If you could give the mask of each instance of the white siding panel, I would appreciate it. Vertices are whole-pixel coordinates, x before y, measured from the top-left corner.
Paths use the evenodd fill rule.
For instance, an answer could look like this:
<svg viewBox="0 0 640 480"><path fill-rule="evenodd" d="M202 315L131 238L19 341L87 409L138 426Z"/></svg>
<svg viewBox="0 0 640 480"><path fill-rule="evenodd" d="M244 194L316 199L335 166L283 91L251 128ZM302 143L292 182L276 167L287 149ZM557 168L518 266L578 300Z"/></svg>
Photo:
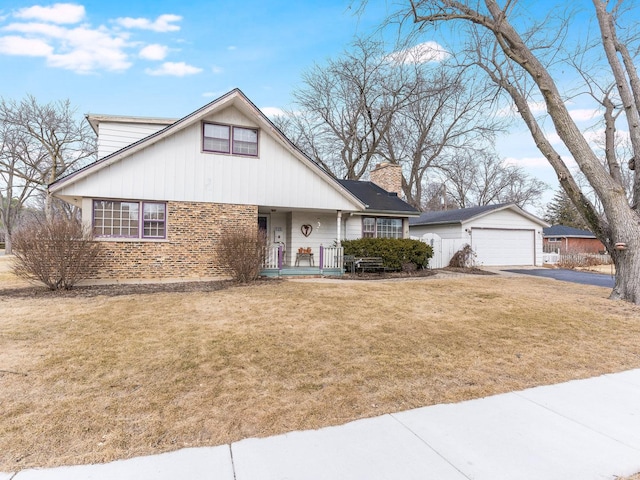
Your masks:
<svg viewBox="0 0 640 480"><path fill-rule="evenodd" d="M165 125L137 123L131 124L126 123L101 121L99 125L98 132L99 132L98 141L98 157L101 158L110 154L142 139L166 127Z"/></svg>
<svg viewBox="0 0 640 480"><path fill-rule="evenodd" d="M415 226L410 226L410 235L413 236L420 237L428 233L434 233L445 239L461 239L469 242L469 237L460 224L452 224L450 225Z"/></svg>

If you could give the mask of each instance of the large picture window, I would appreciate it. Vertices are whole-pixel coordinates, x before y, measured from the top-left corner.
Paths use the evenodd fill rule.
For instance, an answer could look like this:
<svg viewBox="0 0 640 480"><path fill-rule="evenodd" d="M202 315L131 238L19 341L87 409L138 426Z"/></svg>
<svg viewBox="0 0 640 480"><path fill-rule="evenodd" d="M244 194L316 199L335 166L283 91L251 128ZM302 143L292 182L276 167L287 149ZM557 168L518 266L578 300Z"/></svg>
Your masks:
<svg viewBox="0 0 640 480"><path fill-rule="evenodd" d="M258 130L253 128L240 127L220 124L205 123L203 126L203 150L208 152L227 153L231 153L235 155L254 156L258 156Z"/></svg>
<svg viewBox="0 0 640 480"><path fill-rule="evenodd" d="M150 202L139 202L104 200L93 200L93 234L97 237L142 238L157 239L166 237L166 203Z"/></svg>
<svg viewBox="0 0 640 480"><path fill-rule="evenodd" d="M403 238L403 224L402 219L398 218L374 217L364 217L363 221L362 238Z"/></svg>

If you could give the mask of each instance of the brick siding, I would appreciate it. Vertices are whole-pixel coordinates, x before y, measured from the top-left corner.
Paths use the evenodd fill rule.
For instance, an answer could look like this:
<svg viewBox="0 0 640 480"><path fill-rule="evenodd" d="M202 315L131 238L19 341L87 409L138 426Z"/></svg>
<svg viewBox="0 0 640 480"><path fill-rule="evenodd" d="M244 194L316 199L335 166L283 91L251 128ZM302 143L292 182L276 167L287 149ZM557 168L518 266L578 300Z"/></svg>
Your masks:
<svg viewBox="0 0 640 480"><path fill-rule="evenodd" d="M229 272L217 261L216 243L225 232L257 228L258 206L186 202L167 202L167 241L119 241L99 240L102 246L96 271L91 279L110 280L132 280L195 279L228 276Z"/></svg>

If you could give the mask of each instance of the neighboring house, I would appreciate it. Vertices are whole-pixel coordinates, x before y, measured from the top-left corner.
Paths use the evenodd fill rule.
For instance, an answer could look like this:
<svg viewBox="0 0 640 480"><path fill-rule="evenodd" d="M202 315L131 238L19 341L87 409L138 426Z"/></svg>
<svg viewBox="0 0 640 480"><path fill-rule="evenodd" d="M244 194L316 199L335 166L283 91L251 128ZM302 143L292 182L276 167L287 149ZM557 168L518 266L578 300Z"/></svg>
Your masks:
<svg viewBox="0 0 640 480"><path fill-rule="evenodd" d="M593 233L589 231L562 225L555 225L543 229L544 238L544 252L556 252L562 254L570 254L577 253L592 254L605 253L605 246L597 239Z"/></svg>
<svg viewBox="0 0 640 480"><path fill-rule="evenodd" d="M147 279L192 279L213 278L229 274L217 259L217 242L225 232L259 228L265 231L270 245L266 266L280 274L299 263L298 249L310 247L313 257L304 257L305 273L342 272L340 241L368 236L404 238L409 236L409 217L420 213L397 196L401 186L401 168L383 163L370 173L371 182L338 181L296 148L240 90L235 89L183 118L176 121L159 119L89 115L88 119L98 135L99 160L51 184L48 188L53 195L81 208L83 221L91 227L95 239L104 245L95 278L110 280ZM396 190L392 194L380 187Z"/></svg>
<svg viewBox="0 0 640 480"><path fill-rule="evenodd" d="M426 212L415 218L410 218L410 232L413 238L417 237L429 242L434 246L434 258L430 264L435 267L446 266L454 253L466 244L470 245L476 256L476 264L482 266L523 265L542 265L542 229L549 224L513 204L499 204L453 210ZM437 253L439 244L441 246L439 259Z"/></svg>

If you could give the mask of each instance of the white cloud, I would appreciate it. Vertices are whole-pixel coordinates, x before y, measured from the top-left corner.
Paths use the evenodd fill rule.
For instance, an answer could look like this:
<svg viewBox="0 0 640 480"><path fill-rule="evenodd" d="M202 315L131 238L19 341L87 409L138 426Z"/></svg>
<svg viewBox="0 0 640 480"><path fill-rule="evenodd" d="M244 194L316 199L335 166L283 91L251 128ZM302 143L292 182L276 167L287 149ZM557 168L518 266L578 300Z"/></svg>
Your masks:
<svg viewBox="0 0 640 480"><path fill-rule="evenodd" d="M145 72L150 75L155 76L179 76L179 77L196 74L202 72L203 69L189 65L183 62L164 62L160 68L156 69L146 69Z"/></svg>
<svg viewBox="0 0 640 480"><path fill-rule="evenodd" d="M216 74L220 74L224 72L224 69L221 67L214 65L211 68L212 73Z"/></svg>
<svg viewBox="0 0 640 480"><path fill-rule="evenodd" d="M569 111L571 118L575 121L588 121L593 120L599 115L599 111L596 109L574 109Z"/></svg>
<svg viewBox="0 0 640 480"><path fill-rule="evenodd" d="M15 23L6 27L5 30L23 33L24 37L13 37L13 45L32 43L43 51L42 43L49 45L50 49L45 55L48 65L55 67L71 70L77 73L89 73L96 70L120 71L125 70L132 65L125 50L128 46L128 34L124 33L116 35L104 28L92 29L84 26L70 29L56 25L41 23ZM15 39L21 38L20 43Z"/></svg>
<svg viewBox="0 0 640 480"><path fill-rule="evenodd" d="M396 63L405 64L415 64L441 61L449 57L450 55L438 42L429 41L427 42L421 43L407 49L394 52L388 55L387 59Z"/></svg>
<svg viewBox="0 0 640 480"><path fill-rule="evenodd" d="M139 57L148 60L163 61L169 53L169 48L159 44L148 44L142 48L147 42L129 40L132 33L119 27L93 26L88 23L77 23L83 21L86 15L84 6L72 3L56 3L50 6L33 6L12 12L13 22L0 27L5 36L0 36L0 55L44 57L48 66L70 70L82 74L100 71L124 71L132 66L131 56L134 49L141 48L138 52ZM160 32L176 31L181 28L175 24L183 18L177 15L167 14L158 16L155 20L144 19L122 18L116 21L122 25ZM185 75L197 73L201 70L182 63L169 64L153 74Z"/></svg>
<svg viewBox="0 0 640 480"><path fill-rule="evenodd" d="M8 36L4 37L0 37L0 53L8 55L27 56L39 56L46 57L52 54L53 48L43 40L26 38L17 36Z"/></svg>
<svg viewBox="0 0 640 480"><path fill-rule="evenodd" d="M263 107L259 109L268 117L271 118L278 116L284 116L285 112L281 109L277 107Z"/></svg>
<svg viewBox="0 0 640 480"><path fill-rule="evenodd" d="M155 61L163 60L166 56L168 52L168 47L158 44L152 44L146 46L140 50L139 54L140 58L147 60L157 60Z"/></svg>
<svg viewBox="0 0 640 480"><path fill-rule="evenodd" d="M83 5L68 3L57 3L51 6L34 6L18 10L14 15L17 18L29 20L35 20L60 24L72 24L77 23L83 20L85 16L85 9Z"/></svg>
<svg viewBox="0 0 640 480"><path fill-rule="evenodd" d="M157 32L162 32L179 31L181 27L172 23L182 20L181 16L170 14L159 15L154 21L152 21L146 18L133 18L129 17L119 18L116 21L118 24L126 28L132 29L136 28L138 29L149 30Z"/></svg>

